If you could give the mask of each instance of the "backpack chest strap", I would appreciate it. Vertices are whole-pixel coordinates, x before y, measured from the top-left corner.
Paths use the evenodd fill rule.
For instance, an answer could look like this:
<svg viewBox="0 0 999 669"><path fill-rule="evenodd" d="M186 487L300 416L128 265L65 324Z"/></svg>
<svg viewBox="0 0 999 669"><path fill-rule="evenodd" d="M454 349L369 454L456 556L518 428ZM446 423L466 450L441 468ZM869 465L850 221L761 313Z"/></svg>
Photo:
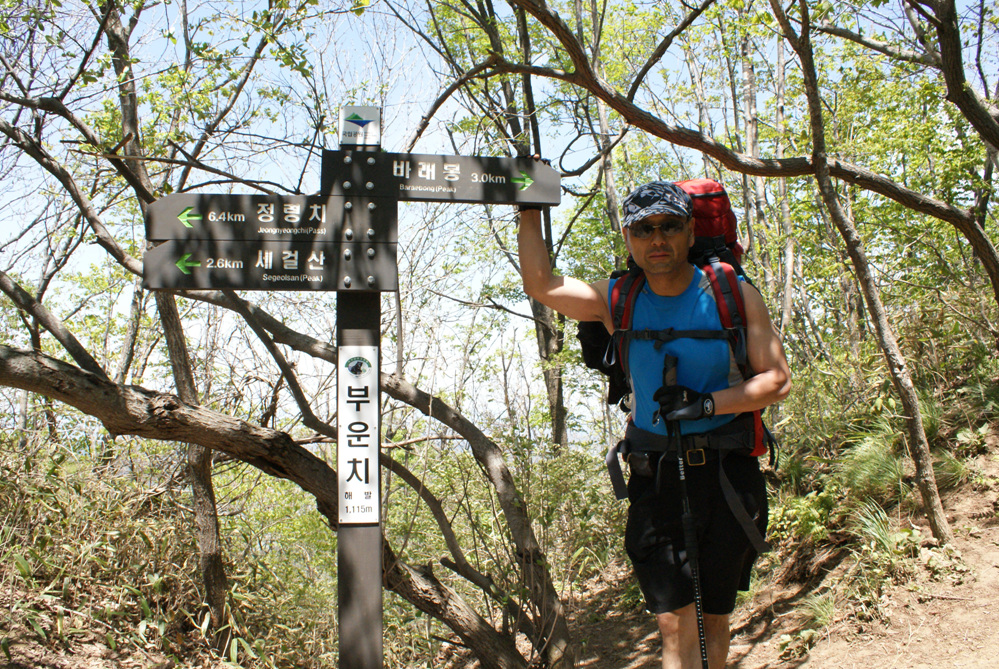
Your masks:
<svg viewBox="0 0 999 669"><path fill-rule="evenodd" d="M733 333L728 330L678 330L671 327L664 330L633 330L623 331L621 336L633 340L654 341L658 350L663 344L680 339L708 339L732 341Z"/></svg>

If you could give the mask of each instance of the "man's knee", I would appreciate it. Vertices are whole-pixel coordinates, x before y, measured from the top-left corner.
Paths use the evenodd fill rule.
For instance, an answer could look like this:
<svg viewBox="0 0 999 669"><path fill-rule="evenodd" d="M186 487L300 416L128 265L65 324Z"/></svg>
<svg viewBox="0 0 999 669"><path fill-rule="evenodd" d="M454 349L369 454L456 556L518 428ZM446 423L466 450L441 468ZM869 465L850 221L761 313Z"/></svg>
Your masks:
<svg viewBox="0 0 999 669"><path fill-rule="evenodd" d="M693 603L671 612L663 613L656 616L660 633L665 643L670 645L679 643L681 638L689 635L690 629L696 630L696 614Z"/></svg>
<svg viewBox="0 0 999 669"><path fill-rule="evenodd" d="M688 646L692 643L696 643L698 637L696 611L692 604L672 612L657 615L657 623L664 642L669 646ZM709 645L721 644L727 646L730 633L730 615L704 614L704 630Z"/></svg>
<svg viewBox="0 0 999 669"><path fill-rule="evenodd" d="M704 620L705 630L710 633L710 632L729 634L730 615L728 614L719 615L715 614L704 614Z"/></svg>

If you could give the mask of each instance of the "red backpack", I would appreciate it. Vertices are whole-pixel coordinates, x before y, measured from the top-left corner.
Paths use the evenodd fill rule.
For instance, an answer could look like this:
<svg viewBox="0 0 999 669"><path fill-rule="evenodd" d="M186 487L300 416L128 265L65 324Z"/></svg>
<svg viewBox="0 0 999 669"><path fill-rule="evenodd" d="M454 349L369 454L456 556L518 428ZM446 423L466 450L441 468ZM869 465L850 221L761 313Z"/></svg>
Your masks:
<svg viewBox="0 0 999 669"><path fill-rule="evenodd" d="M694 179L675 183L691 196L693 207L695 243L690 252L689 259L691 263L700 266L707 264L710 257L717 257L720 261L732 265L741 276L746 277L740 265L744 250L738 240L737 221L728 196L722 184L712 179Z"/></svg>

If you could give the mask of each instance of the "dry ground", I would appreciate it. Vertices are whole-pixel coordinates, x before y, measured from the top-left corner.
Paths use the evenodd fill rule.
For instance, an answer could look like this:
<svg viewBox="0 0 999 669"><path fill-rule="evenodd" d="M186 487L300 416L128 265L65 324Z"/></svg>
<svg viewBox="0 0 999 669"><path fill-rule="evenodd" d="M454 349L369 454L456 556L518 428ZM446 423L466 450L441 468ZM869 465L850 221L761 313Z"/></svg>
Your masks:
<svg viewBox="0 0 999 669"><path fill-rule="evenodd" d="M956 539L957 558L935 571L917 560L910 581L887 587L878 609L879 619L862 621L851 611L838 611L829 625L815 634L814 646L800 657L782 651L782 636L789 635L800 649L805 619L800 606L806 595L823 589L820 577L805 585L768 584L760 588L751 601L739 607L733 617L734 634L729 666L734 669L947 669L954 668L995 669L999 664L999 485L995 484L965 488L944 498ZM621 607L621 595L629 578L627 567L619 565L589 584L574 615L576 629L585 645L583 667L618 669L658 669L659 638L651 616L635 608ZM827 556L812 556L813 571L834 576L849 568L847 561ZM978 461L980 471L993 477L999 472L999 457L989 454ZM837 602L837 608L848 608L850 604ZM929 531L921 527L923 536L929 536Z"/></svg>

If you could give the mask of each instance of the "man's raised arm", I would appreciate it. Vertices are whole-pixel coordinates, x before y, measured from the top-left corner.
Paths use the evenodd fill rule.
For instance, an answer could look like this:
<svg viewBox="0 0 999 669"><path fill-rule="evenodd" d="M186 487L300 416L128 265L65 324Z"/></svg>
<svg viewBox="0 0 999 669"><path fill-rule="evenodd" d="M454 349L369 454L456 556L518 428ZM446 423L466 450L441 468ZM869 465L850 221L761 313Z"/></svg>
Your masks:
<svg viewBox="0 0 999 669"><path fill-rule="evenodd" d="M589 284L573 278L554 275L541 229L541 211L534 209L524 209L519 213L520 221L518 245L523 287L528 296L573 320L600 321L610 327L611 319L606 299L607 280Z"/></svg>

